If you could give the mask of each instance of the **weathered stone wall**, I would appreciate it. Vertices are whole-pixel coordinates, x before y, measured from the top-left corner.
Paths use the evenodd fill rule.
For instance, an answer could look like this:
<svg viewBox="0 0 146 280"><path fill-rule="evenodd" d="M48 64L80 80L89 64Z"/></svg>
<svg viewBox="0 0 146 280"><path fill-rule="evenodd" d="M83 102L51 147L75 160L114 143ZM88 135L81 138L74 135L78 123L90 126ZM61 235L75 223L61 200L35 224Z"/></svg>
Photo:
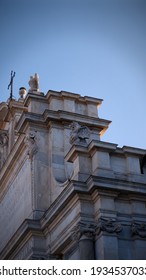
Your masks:
<svg viewBox="0 0 146 280"><path fill-rule="evenodd" d="M27 218L31 218L33 209L32 206L32 198L31 177L31 170L30 161L27 159L23 164L17 175L14 179L14 180L8 188L1 200L0 205L0 223L1 227L0 234L0 252L2 249L7 243L19 227L23 221Z"/></svg>

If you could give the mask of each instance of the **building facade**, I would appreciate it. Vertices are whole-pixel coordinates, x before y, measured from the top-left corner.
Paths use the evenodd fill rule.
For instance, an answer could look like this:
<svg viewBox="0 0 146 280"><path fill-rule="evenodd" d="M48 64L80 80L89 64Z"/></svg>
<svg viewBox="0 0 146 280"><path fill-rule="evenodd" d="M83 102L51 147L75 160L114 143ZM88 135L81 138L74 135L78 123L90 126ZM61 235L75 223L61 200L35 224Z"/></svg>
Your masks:
<svg viewBox="0 0 146 280"><path fill-rule="evenodd" d="M45 95L32 86L24 98L24 89L20 89L20 96L19 100L10 99L0 104L0 241L0 259L67 259L71 260L90 259L145 259L146 251L146 150L125 146L120 148L115 144L101 141L101 137L109 126L110 121L98 117L98 109L103 100L63 91L59 92L50 91Z"/></svg>

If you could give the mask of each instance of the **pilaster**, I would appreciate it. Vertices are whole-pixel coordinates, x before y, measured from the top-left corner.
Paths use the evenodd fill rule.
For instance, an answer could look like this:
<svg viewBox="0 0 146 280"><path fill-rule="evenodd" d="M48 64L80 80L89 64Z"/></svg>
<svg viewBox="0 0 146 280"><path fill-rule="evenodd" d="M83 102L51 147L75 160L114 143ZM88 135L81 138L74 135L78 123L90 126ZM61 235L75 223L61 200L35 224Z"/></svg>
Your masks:
<svg viewBox="0 0 146 280"><path fill-rule="evenodd" d="M72 238L78 242L79 249L80 255L80 259L83 260L90 260L95 259L94 245L94 241L95 225L90 223L85 222L81 222L76 226L75 226L72 232L73 232Z"/></svg>
<svg viewBox="0 0 146 280"><path fill-rule="evenodd" d="M95 234L96 234L95 250L96 252L96 259L106 259L110 260L119 259L118 246L118 233L119 235L122 230L122 228L121 224L114 219L104 218L100 218L97 223L96 228Z"/></svg>

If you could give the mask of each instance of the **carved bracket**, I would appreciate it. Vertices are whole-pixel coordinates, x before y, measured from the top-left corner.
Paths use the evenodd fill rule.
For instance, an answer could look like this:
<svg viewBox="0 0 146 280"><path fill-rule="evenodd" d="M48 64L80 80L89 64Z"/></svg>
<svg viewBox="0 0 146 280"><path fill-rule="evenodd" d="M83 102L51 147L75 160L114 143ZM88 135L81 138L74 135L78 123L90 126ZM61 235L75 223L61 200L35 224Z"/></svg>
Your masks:
<svg viewBox="0 0 146 280"><path fill-rule="evenodd" d="M132 223L131 227L132 231L132 235L137 235L141 237L142 238L146 238L146 223L139 223L133 222L135 223Z"/></svg>
<svg viewBox="0 0 146 280"><path fill-rule="evenodd" d="M72 233L72 239L75 240L79 241L82 238L88 238L90 239L94 237L95 233L95 226L94 224L88 223L79 222L79 224L73 228Z"/></svg>
<svg viewBox="0 0 146 280"><path fill-rule="evenodd" d="M76 123L75 121L70 124L71 131L70 136L70 144L78 143L83 144L81 143L85 144L87 142L87 138L88 140L90 136L90 131L88 127L86 126L81 126L77 121Z"/></svg>
<svg viewBox="0 0 146 280"><path fill-rule="evenodd" d="M7 145L8 141L8 136L7 132L0 132L0 146L3 147Z"/></svg>
<svg viewBox="0 0 146 280"><path fill-rule="evenodd" d="M37 151L38 149L36 141L37 139L36 135L36 131L32 131L28 133L25 138L25 143L27 147L27 153L30 159L32 160L33 156Z"/></svg>
<svg viewBox="0 0 146 280"><path fill-rule="evenodd" d="M101 231L104 231L108 233L117 233L121 232L123 228L122 228L121 224L116 221L112 219L108 219L100 218L97 224L96 228L96 232L97 236Z"/></svg>
<svg viewBox="0 0 146 280"><path fill-rule="evenodd" d="M1 169L6 160L8 152L8 133L4 131L0 131L0 169Z"/></svg>

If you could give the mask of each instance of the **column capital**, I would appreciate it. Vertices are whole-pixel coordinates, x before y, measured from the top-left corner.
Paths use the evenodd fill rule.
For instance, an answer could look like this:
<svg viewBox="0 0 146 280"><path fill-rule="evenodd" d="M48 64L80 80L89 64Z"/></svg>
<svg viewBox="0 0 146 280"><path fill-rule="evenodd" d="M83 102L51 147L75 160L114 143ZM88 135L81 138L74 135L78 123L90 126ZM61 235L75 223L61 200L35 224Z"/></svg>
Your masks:
<svg viewBox="0 0 146 280"><path fill-rule="evenodd" d="M133 235L137 235L142 238L146 238L146 223L142 223L141 221L141 223L133 222L131 226L132 233Z"/></svg>
<svg viewBox="0 0 146 280"><path fill-rule="evenodd" d="M123 229L121 224L115 220L110 218L106 219L108 218L100 218L97 223L96 228L96 235L99 235L101 231L106 232L111 234L114 233L120 233L122 230Z"/></svg>
<svg viewBox="0 0 146 280"><path fill-rule="evenodd" d="M75 240L80 241L78 240L85 239L93 239L93 238L95 234L95 225L91 223L81 222L80 222L73 228L72 233L72 239Z"/></svg>

